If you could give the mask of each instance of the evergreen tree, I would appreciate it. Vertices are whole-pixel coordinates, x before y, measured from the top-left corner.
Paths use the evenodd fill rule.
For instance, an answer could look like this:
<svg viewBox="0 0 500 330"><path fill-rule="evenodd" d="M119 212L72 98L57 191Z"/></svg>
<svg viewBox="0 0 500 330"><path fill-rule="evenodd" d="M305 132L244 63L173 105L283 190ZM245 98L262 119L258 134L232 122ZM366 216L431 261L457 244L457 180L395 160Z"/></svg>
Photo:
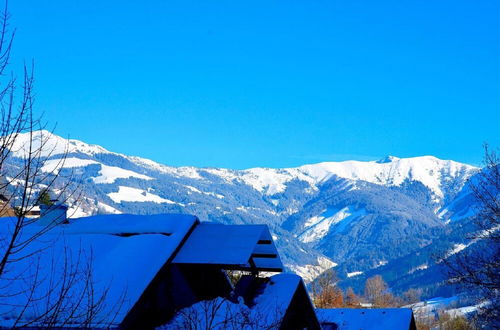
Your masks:
<svg viewBox="0 0 500 330"><path fill-rule="evenodd" d="M41 205L45 205L49 206L54 204L51 199L50 194L46 189L40 192L39 200L39 204Z"/></svg>

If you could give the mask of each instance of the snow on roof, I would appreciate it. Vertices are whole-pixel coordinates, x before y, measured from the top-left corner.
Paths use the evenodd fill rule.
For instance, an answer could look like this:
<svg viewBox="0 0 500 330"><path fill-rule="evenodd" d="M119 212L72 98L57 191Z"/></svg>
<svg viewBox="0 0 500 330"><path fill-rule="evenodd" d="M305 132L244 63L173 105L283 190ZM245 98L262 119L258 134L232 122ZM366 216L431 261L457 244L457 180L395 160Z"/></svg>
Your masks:
<svg viewBox="0 0 500 330"><path fill-rule="evenodd" d="M282 319L284 317L286 312L299 285L301 284L302 280L300 276L293 274L284 274L278 274L270 277L263 290L254 300L255 306L253 307L261 317L267 318L270 320Z"/></svg>
<svg viewBox="0 0 500 330"><path fill-rule="evenodd" d="M333 309L316 309L316 313L319 321L321 324L330 323L334 323L338 325L338 329L343 330L357 330L361 329L366 330L405 329L409 329L412 321L412 310L408 308L396 308L374 309L359 309L335 308Z"/></svg>
<svg viewBox="0 0 500 330"><path fill-rule="evenodd" d="M200 223L195 229L174 259L173 263L190 264L209 264L225 266L235 269L250 269L276 271L281 271L283 267L276 248L273 242L272 237L266 225L228 225L208 223Z"/></svg>
<svg viewBox="0 0 500 330"><path fill-rule="evenodd" d="M253 311L241 301L233 302L222 297L218 297L214 299L201 301L191 306L178 311L174 318L168 323L158 328L159 330L168 329L203 329L226 330L250 330L257 329L254 319L250 317Z"/></svg>
<svg viewBox="0 0 500 330"><path fill-rule="evenodd" d="M269 282L264 285L259 295L255 298L254 305L250 307L244 304L242 296L235 302L219 297L212 300L207 300L199 302L178 312L174 319L160 329L204 328L217 329L243 329L247 330L256 329L278 329L281 323L296 291L301 281L299 276L292 274L279 274L269 278Z"/></svg>
<svg viewBox="0 0 500 330"><path fill-rule="evenodd" d="M92 285L94 299L104 298L105 302L96 319L97 325L107 324L118 325L128 313L163 265L167 262L188 232L198 221L195 216L175 214L164 215L105 215L76 219L69 224L58 226L31 243L15 257L26 256L35 251L41 250L33 256L10 264L8 276L3 276L0 280L0 286L9 288L7 293L0 298L0 326L12 326L26 304L30 292L34 293L34 297L39 299L32 299L22 318L23 323L32 320L51 304L51 299L56 300L58 291L61 287L64 269L86 270L91 263ZM81 273L68 294L70 303L82 296L87 284L85 277ZM4 236L9 234L13 223L4 217L0 225L0 234ZM24 234L26 238L40 228L34 224L25 228ZM33 291L30 287L34 278L39 282ZM47 292L53 292L53 297L47 297ZM81 320L73 319L77 325Z"/></svg>
<svg viewBox="0 0 500 330"><path fill-rule="evenodd" d="M78 218L73 220L70 226L67 226L67 232L74 234L93 234L97 233L108 234L134 233L141 234L149 234L154 233L167 234L171 235L177 233L185 234L193 224L198 220L196 216L184 214L172 214L142 215L119 214L117 215L100 215L82 218Z"/></svg>

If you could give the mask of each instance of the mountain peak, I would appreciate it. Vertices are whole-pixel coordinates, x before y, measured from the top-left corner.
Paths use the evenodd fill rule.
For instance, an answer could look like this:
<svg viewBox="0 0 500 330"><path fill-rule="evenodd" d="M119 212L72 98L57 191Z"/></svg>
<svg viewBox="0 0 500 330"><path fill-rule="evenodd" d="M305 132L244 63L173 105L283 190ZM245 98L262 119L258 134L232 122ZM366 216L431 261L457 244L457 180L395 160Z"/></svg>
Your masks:
<svg viewBox="0 0 500 330"><path fill-rule="evenodd" d="M400 158L394 156L388 155L387 156L375 162L381 164L385 163L389 163L395 161L395 160L399 160Z"/></svg>
<svg viewBox="0 0 500 330"><path fill-rule="evenodd" d="M34 150L39 149L41 157L50 157L68 153L69 154L77 152L89 155L91 156L100 153L110 153L109 151L100 146L90 144L77 140L62 137L51 132L51 131L43 129L31 132L20 133L16 139L11 151L15 157L24 157L28 151L30 141L32 141Z"/></svg>
<svg viewBox="0 0 500 330"><path fill-rule="evenodd" d="M341 178L355 181L359 180L381 185L397 186L408 180L421 182L438 196L443 197L442 184L442 178L455 178L464 181L478 169L476 167L447 160L442 160L432 156L423 156L407 158L400 158L390 155L378 161L358 161L328 162L306 165L294 168L273 169L269 168L256 168L238 171L233 171L226 169L215 169L209 170L215 175L229 181L238 178L255 189L268 195L273 195L286 190L286 183L294 180L305 181L312 187L316 187L334 176ZM34 133L35 147L42 145L40 140L47 139L42 156L53 158L60 154L83 154L85 159L94 157L98 154L113 154L127 159L142 168L192 179L202 179L199 171L208 171L192 167L183 167L179 168L166 166L146 159L111 152L97 145L88 144L77 140L63 138L48 131L38 131ZM23 147L30 138L29 134L20 134L13 152L13 156L22 156L25 151Z"/></svg>

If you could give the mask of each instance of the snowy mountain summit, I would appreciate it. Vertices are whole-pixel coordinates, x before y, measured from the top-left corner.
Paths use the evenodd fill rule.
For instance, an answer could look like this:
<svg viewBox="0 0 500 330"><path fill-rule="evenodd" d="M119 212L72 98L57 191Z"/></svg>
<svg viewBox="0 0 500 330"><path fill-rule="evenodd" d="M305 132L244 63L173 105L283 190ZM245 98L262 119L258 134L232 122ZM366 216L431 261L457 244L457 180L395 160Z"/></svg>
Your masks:
<svg viewBox="0 0 500 330"><path fill-rule="evenodd" d="M392 186L398 186L405 182L414 181L421 182L441 199L444 195L443 189L450 180L457 180L464 182L479 169L473 166L449 160L442 160L432 156L426 156L407 158L399 158L392 156L388 156L378 161L355 161L327 162L305 165L299 167L278 169L270 168L253 168L245 170L235 170L219 168L173 167L163 165L150 160L111 152L100 146L88 144L78 140L66 139L44 130L34 133L35 147L39 146L42 140L47 140L43 148L43 154L51 159L55 165L57 158L67 152L68 159L63 166L67 168L84 167L96 163L88 161L89 157L108 155L124 158L145 171L156 171L161 173L194 179L204 180L204 173L209 173L229 182L236 180L241 181L266 195L274 195L285 191L287 183L296 180L307 182L314 189L330 179L336 177L355 181L359 180L381 185ZM14 156L21 157L29 142L29 133L19 135L13 151ZM136 177L148 180L143 174L132 174L128 177ZM107 180L103 178L101 183L111 183L115 180ZM114 176L112 171L108 171L110 176ZM115 172L115 177L125 177L119 175ZM45 168L50 169L50 165Z"/></svg>
<svg viewBox="0 0 500 330"><path fill-rule="evenodd" d="M393 156L389 155L377 161L377 163L389 163L393 161L397 160L400 158Z"/></svg>
<svg viewBox="0 0 500 330"><path fill-rule="evenodd" d="M243 180L256 189L268 195L272 195L283 191L287 182L294 180L303 180L315 187L334 177L355 181L360 180L380 185L393 186L399 186L405 182L416 181L421 183L432 191L439 198L444 197L444 188L450 180L459 180L463 183L478 169L473 166L448 160L442 160L432 156L426 156L400 159L391 155L382 161L358 161L326 162L286 169L272 169L256 168L243 171Z"/></svg>

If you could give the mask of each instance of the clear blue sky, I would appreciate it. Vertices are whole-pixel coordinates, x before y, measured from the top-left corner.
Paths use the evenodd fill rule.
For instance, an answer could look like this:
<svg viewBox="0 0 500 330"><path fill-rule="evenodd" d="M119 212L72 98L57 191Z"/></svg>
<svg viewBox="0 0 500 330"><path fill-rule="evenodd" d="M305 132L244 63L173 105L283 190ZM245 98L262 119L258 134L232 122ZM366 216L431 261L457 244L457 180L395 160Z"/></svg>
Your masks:
<svg viewBox="0 0 500 330"><path fill-rule="evenodd" d="M57 122L56 133L103 146L113 151L142 156L170 165L216 166L239 168L259 166L284 167L322 161L377 159L389 154L404 157L433 154L437 157L478 164L481 158L483 141L500 146L500 2L496 0L390 1L220 1L131 1L11 0L12 25L17 28L13 63L18 69L22 60L36 60L37 107L51 124Z"/></svg>

